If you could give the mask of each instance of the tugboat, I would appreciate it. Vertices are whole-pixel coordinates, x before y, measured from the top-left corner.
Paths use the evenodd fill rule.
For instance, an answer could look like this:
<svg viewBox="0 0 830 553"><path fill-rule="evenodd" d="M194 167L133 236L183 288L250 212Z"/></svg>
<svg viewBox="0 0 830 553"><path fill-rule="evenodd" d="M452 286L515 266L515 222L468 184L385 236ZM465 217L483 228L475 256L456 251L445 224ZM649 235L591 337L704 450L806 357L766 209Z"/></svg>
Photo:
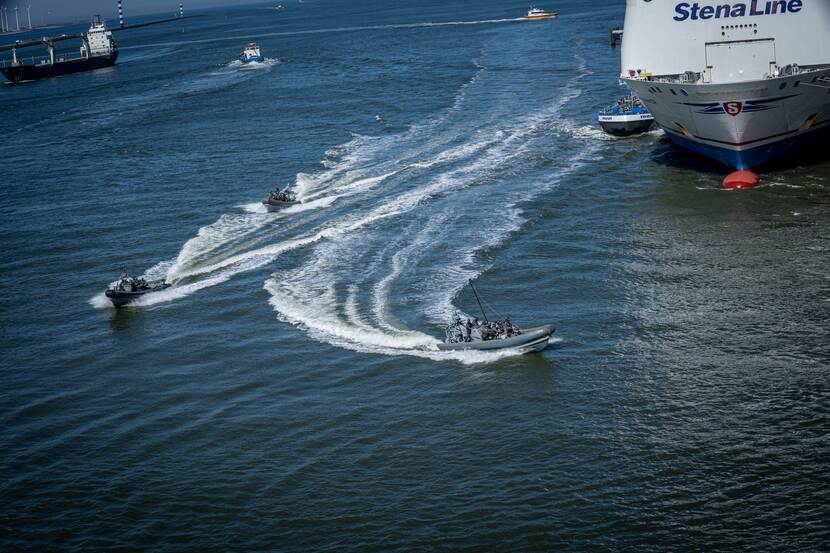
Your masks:
<svg viewBox="0 0 830 553"><path fill-rule="evenodd" d="M288 190L287 186L285 189L272 191L267 197L263 199L261 203L265 206L268 212L277 212L284 208L302 203L297 200L296 195Z"/></svg>
<svg viewBox="0 0 830 553"><path fill-rule="evenodd" d="M528 20L534 20L549 19L557 17L557 12L546 12L545 10L531 6L531 7L523 19Z"/></svg>
<svg viewBox="0 0 830 553"><path fill-rule="evenodd" d="M35 42L45 44L49 51L49 58L30 64L22 64L18 58L16 47L12 49L13 58L10 66L0 67L0 71L11 83L18 83L113 66L116 62L118 55L117 45L112 38L112 32L108 30L102 20L100 15L95 15L88 31L77 36L81 41L80 53L78 58L71 58L67 55L57 58L53 39L47 38ZM25 46L29 43L21 43L15 46ZM65 38L74 38L67 34ZM55 38L63 40L64 36Z"/></svg>
<svg viewBox="0 0 830 553"><path fill-rule="evenodd" d="M604 131L615 136L628 136L643 133L652 129L655 124L653 117L644 106L637 96L623 97L615 103L598 112L598 122Z"/></svg>
<svg viewBox="0 0 830 553"><path fill-rule="evenodd" d="M163 280L152 281L148 281L142 277L130 277L125 271L120 277L111 287L106 290L105 294L111 301L116 308L122 307L136 299L141 297L149 293L161 291L172 286Z"/></svg>
<svg viewBox="0 0 830 553"><path fill-rule="evenodd" d="M259 45L256 43L249 43L241 53L239 57L240 61L244 63L260 63L264 61L264 58L261 54Z"/></svg>
<svg viewBox="0 0 830 553"><path fill-rule="evenodd" d="M525 329L521 329L512 322L509 316L501 320L489 321L478 294L471 281L469 283L484 317L484 323L475 318L463 321L457 314L455 320L445 328L446 337L444 343L437 344L440 351L463 351L467 350L486 351L492 351L510 349L517 349L523 353L538 352L546 348L552 335L556 329L553 323Z"/></svg>

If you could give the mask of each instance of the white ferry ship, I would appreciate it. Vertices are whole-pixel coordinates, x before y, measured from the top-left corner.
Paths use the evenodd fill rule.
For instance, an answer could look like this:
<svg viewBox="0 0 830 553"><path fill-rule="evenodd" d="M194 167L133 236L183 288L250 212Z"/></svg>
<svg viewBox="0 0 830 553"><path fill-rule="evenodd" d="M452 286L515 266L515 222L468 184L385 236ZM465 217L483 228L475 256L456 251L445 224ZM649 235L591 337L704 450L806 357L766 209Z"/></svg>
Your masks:
<svg viewBox="0 0 830 553"><path fill-rule="evenodd" d="M820 146L830 159L830 0L700 0L696 2L678 2L674 0L627 0L622 58L622 79L646 105L649 111L671 139L681 146L719 161L738 170L752 169Z"/></svg>

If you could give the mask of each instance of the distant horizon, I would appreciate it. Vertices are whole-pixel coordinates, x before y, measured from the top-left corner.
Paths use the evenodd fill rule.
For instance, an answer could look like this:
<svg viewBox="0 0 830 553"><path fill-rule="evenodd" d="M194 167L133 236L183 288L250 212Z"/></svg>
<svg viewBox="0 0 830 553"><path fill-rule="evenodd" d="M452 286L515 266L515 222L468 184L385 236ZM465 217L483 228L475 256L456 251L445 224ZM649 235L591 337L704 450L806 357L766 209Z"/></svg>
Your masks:
<svg viewBox="0 0 830 553"><path fill-rule="evenodd" d="M94 15L100 15L107 20L117 19L117 0L75 0L71 4L60 0L28 0L10 1L0 1L0 10L5 7L10 30L15 30L19 21L20 31L27 29L29 25L27 7L30 7L31 23L33 27L70 23L87 20ZM135 16L144 16L152 14L168 13L172 14L178 12L180 1L183 5L186 14L189 9L200 9L218 7L229 5L248 5L264 3L264 1L249 0L141 0L123 0L125 21ZM16 22L14 8L19 7Z"/></svg>

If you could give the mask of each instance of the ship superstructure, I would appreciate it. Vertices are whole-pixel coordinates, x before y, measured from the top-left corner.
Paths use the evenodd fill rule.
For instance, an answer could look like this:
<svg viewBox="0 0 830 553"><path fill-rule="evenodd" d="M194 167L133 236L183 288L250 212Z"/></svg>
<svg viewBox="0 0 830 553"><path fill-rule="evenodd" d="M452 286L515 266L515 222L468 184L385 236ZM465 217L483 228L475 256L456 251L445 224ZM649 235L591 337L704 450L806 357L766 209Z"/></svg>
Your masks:
<svg viewBox="0 0 830 553"><path fill-rule="evenodd" d="M627 0L621 78L643 101L656 121L676 144L739 169L751 169L799 152L812 146L830 143L830 0L749 0L742 2L722 0L702 0L695 2L677 2L673 0Z"/></svg>

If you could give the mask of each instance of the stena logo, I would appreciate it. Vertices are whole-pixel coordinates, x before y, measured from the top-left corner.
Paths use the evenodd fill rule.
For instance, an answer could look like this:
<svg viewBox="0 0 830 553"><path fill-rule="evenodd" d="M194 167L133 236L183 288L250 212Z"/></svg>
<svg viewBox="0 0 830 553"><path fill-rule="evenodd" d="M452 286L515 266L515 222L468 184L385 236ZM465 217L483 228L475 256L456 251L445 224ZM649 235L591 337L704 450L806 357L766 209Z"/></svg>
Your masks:
<svg viewBox="0 0 830 553"><path fill-rule="evenodd" d="M735 117L741 113L743 106L742 102L727 102L722 105L725 112L731 116Z"/></svg>
<svg viewBox="0 0 830 553"><path fill-rule="evenodd" d="M692 4L685 2L676 5L674 20L680 22L688 20L701 20L782 14L801 12L805 0L751 0L751 2L741 2L729 4L723 3L717 6L702 6L697 2Z"/></svg>

